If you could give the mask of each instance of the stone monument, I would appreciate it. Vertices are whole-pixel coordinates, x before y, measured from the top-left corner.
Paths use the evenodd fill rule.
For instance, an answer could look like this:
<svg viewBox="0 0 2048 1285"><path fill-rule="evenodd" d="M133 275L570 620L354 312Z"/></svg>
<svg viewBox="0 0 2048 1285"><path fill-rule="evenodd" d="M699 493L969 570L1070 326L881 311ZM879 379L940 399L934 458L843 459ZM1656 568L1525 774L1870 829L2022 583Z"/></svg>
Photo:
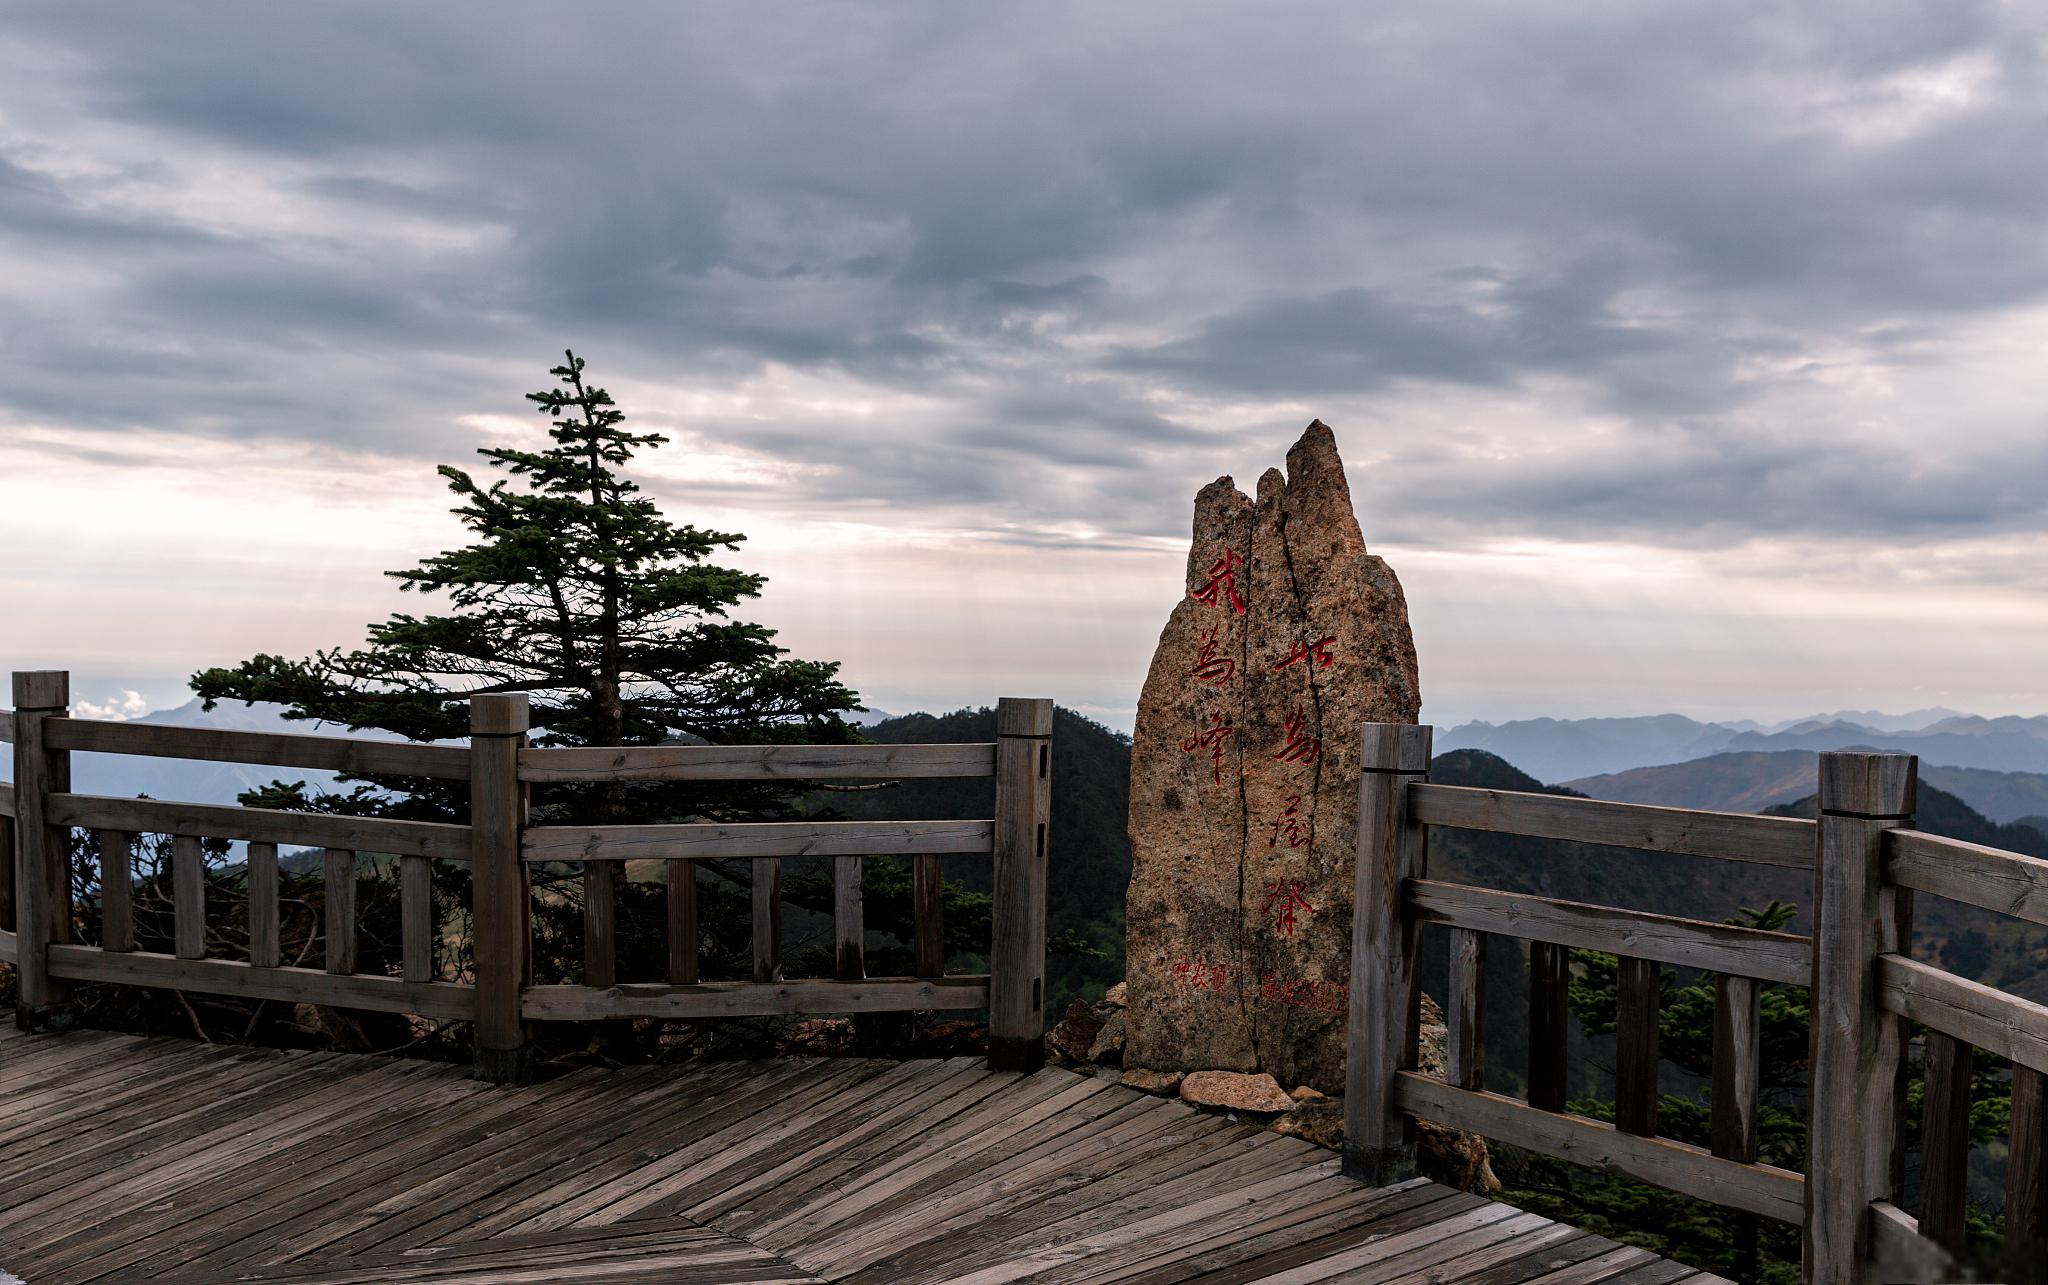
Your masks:
<svg viewBox="0 0 2048 1285"><path fill-rule="evenodd" d="M1127 903L1128 1032L1124 1064L1143 1069L1266 1071L1285 1084L1338 1092L1343 1089L1361 723L1416 721L1420 705L1416 659L1402 590L1390 567L1366 550L1333 434L1317 420L1287 454L1287 475L1268 470L1253 501L1222 477L1195 496L1187 588L1165 626L1142 693L1134 735L1129 823L1134 862Z"/></svg>

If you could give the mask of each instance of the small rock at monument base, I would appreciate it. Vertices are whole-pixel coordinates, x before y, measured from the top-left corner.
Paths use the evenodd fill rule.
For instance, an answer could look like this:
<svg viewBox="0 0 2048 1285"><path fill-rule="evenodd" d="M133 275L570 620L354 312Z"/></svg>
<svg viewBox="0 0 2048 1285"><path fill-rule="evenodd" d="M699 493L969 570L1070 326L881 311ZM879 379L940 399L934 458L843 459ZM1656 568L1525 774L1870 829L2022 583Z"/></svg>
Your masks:
<svg viewBox="0 0 2048 1285"><path fill-rule="evenodd" d="M1329 1100L1327 1095L1309 1086L1303 1085L1291 1090L1289 1096L1297 1102L1307 1102Z"/></svg>
<svg viewBox="0 0 2048 1285"><path fill-rule="evenodd" d="M1183 1073L1176 1071L1160 1071L1141 1068L1125 1068L1119 1082L1125 1086L1156 1095L1171 1096L1177 1093L1183 1081Z"/></svg>
<svg viewBox="0 0 2048 1285"><path fill-rule="evenodd" d="M1126 982L1120 981L1108 989L1103 998L1102 1003L1121 1008L1126 1007L1128 986Z"/></svg>
<svg viewBox="0 0 2048 1285"><path fill-rule="evenodd" d="M1186 1075L1180 1086L1181 1099L1200 1105L1263 1114L1273 1114L1288 1111L1297 1104L1270 1074L1221 1071L1197 1071Z"/></svg>
<svg viewBox="0 0 2048 1285"><path fill-rule="evenodd" d="M1088 1052L1088 1060L1093 1063L1107 1065L1121 1062L1125 1040L1126 1018L1121 1010L1114 1012L1103 1024Z"/></svg>
<svg viewBox="0 0 2048 1285"><path fill-rule="evenodd" d="M1295 1105L1294 1109L1276 1120L1272 1127L1282 1134L1301 1138L1318 1146L1334 1150L1340 1149L1342 1144L1343 1104L1339 1100L1321 1097Z"/></svg>
<svg viewBox="0 0 2048 1285"><path fill-rule="evenodd" d="M1090 1063L1090 1052L1105 1022L1087 1001L1077 999L1070 1004L1063 1018L1045 1037L1049 1051L1061 1058L1074 1063Z"/></svg>

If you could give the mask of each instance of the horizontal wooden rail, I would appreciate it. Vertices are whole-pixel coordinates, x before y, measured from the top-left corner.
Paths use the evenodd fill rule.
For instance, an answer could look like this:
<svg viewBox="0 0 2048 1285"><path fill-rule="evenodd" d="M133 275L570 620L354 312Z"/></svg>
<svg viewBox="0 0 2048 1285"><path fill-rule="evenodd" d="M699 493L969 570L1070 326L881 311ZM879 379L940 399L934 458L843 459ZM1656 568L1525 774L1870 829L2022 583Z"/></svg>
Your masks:
<svg viewBox="0 0 2048 1285"><path fill-rule="evenodd" d="M16 936L14 932L9 930L0 930L0 962L13 963L17 962L17 953Z"/></svg>
<svg viewBox="0 0 2048 1285"><path fill-rule="evenodd" d="M989 986L986 975L963 975L943 978L870 978L850 981L814 980L706 983L695 985L622 985L605 988L567 985L530 987L522 993L522 1015L529 1020L591 1020L619 1017L695 1019L813 1013L975 1009L987 1007Z"/></svg>
<svg viewBox="0 0 2048 1285"><path fill-rule="evenodd" d="M1956 1279L1956 1264L1941 1246L1920 1233L1917 1220L1909 1213L1887 1201L1872 1201L1868 1207L1868 1225L1871 1259L1876 1269L1872 1279L1883 1281L1938 1281Z"/></svg>
<svg viewBox="0 0 2048 1285"><path fill-rule="evenodd" d="M318 735L257 732L150 724L107 722L65 718L48 722L47 741L51 748L76 751L256 764L358 773L373 773L467 780L470 754L467 748Z"/></svg>
<svg viewBox="0 0 2048 1285"><path fill-rule="evenodd" d="M887 822L870 821L719 824L715 823L582 827L535 827L524 832L523 857L528 862L664 859L751 859L796 856L833 856L988 853L994 844L992 820Z"/></svg>
<svg viewBox="0 0 2048 1285"><path fill-rule="evenodd" d="M1491 1092L1458 1088L1410 1071L1396 1072L1394 1094L1397 1105L1409 1113L1578 1164L1624 1174L1679 1193L1794 1224L1803 1220L1803 1178L1795 1172L1715 1157L1706 1150L1669 1139L1625 1134L1606 1123L1570 1114L1548 1112Z"/></svg>
<svg viewBox="0 0 2048 1285"><path fill-rule="evenodd" d="M1813 867L1814 821L1630 804L1597 800L1415 782L1409 786L1409 815L1420 823L1732 860L1809 870Z"/></svg>
<svg viewBox="0 0 2048 1285"><path fill-rule="evenodd" d="M348 816L66 793L49 794L46 812L54 824L140 833L179 835L461 860L470 856L470 828L458 825Z"/></svg>
<svg viewBox="0 0 2048 1285"><path fill-rule="evenodd" d="M2048 861L2011 852L1912 830L1892 830L1885 834L1886 876L1898 885L2048 926Z"/></svg>
<svg viewBox="0 0 2048 1285"><path fill-rule="evenodd" d="M1796 984L1810 981L1811 943L1807 937L1437 881L1421 879L1406 883L1408 903L1422 919L1461 928L1745 977Z"/></svg>
<svg viewBox="0 0 2048 1285"><path fill-rule="evenodd" d="M0 710L0 743L14 744L16 738L15 727L15 719L12 711Z"/></svg>
<svg viewBox="0 0 2048 1285"><path fill-rule="evenodd" d="M411 983L389 976L338 974L300 967L258 967L239 961L208 959L180 959L173 956L139 952L108 952L88 946L53 944L49 947L51 973L61 978L176 989L184 991L414 1014L437 1019L466 1020L475 1016L474 987L443 982Z"/></svg>
<svg viewBox="0 0 2048 1285"><path fill-rule="evenodd" d="M2003 1058L2048 1074L2048 1006L2028 1001L1894 953L1877 957L1878 1000L1883 1008Z"/></svg>
<svg viewBox="0 0 2048 1285"><path fill-rule="evenodd" d="M875 778L941 778L986 777L994 775L996 750L993 743L959 744L841 745L675 745L632 747L528 748L518 752L519 778L535 782L597 782L623 780L717 780Z"/></svg>

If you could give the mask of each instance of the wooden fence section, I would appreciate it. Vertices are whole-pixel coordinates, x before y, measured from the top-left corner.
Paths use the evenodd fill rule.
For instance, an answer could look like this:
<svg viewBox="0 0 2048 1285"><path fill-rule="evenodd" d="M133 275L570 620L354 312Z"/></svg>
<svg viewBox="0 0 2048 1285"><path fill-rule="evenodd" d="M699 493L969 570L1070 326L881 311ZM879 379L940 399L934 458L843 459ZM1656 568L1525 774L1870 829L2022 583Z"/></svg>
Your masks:
<svg viewBox="0 0 2048 1285"><path fill-rule="evenodd" d="M2048 1008L1933 968L1910 958L1910 898L1916 890L2048 925L2048 862L1911 830L1917 760L1900 754L1821 754L1818 822L1431 785L1426 779L1430 728L1369 724L1364 730L1346 1140L1346 1169L1378 1183L1407 1173L1411 1118L1422 1117L1803 1228L1808 1282L1947 1280L1963 1247L1970 1080L1975 1049L2014 1062L2006 1236L2016 1261L2048 1244ZM1432 824L1813 870L1813 938L1446 883L1427 878L1426 834ZM1709 1147L1697 1147L1657 1134L1657 968L1693 967L1716 975ZM1804 1175L1758 1162L1759 984L1770 981L1811 987L1809 1155ZM1596 949L1620 958L1615 1124L1564 1110L1566 951ZM1481 1089L1482 966L1488 937L1528 942L1530 977L1528 1102ZM1440 1082L1416 1074L1415 971L1420 930L1430 924L1450 931L1449 1076ZM1926 1026L1921 1195L1917 1214L1901 1208L1901 1069L1911 1022Z"/></svg>
<svg viewBox="0 0 2048 1285"><path fill-rule="evenodd" d="M1003 699L996 742L968 745L529 747L525 696L473 697L470 744L453 746L70 720L68 675L48 670L13 675L14 711L0 713L0 739L14 744L15 782L0 785L0 955L20 970L20 1025L39 1030L68 1022L67 984L87 980L475 1021L478 1072L489 1079L524 1080L532 1071L527 1022L638 1017L703 1018L794 1013L989 1009L993 1065L1031 1070L1042 1062L1046 830L1050 792L1051 701ZM640 780L803 780L995 777L995 816L984 821L530 826L532 785ZM69 788L72 752L208 760L469 782L470 824L430 823L79 794ZM699 976L696 862L752 860L753 978L710 982ZM786 980L780 957L780 857L829 856L834 874L834 976ZM664 984L617 982L615 909L620 862L662 861L668 879L668 978ZM585 917L584 984L532 986L532 866L581 866ZM994 864L993 934L988 975L944 975L942 859L949 854L986 854ZM913 862L915 975L871 978L865 971L864 859L901 855ZM279 847L319 849L323 905L319 967L280 958ZM400 900L400 956L396 975L358 972L356 882L365 857L395 860ZM208 943L204 840L247 843L247 958L217 958ZM170 839L171 953L137 950L132 901L134 855L146 835ZM436 976L435 865L469 863L472 978L457 981ZM85 831L101 868L101 941L76 943L69 863L73 831Z"/></svg>

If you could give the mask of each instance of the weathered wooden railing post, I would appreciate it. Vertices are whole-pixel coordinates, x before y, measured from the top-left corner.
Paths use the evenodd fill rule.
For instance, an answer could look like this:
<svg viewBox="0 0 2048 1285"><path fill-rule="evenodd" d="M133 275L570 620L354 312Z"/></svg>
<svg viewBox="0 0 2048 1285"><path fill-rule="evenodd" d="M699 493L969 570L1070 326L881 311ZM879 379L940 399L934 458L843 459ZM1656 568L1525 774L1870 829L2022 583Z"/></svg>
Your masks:
<svg viewBox="0 0 2048 1285"><path fill-rule="evenodd" d="M518 776L517 756L529 727L529 702L523 694L478 696L471 699L471 827L476 1019L474 1074L480 1079L504 1083L530 1083L534 1071L532 1050L520 1012L521 993L528 980L531 943L529 885L520 847L526 817L525 794Z"/></svg>
<svg viewBox="0 0 2048 1285"><path fill-rule="evenodd" d="M1043 1065L1047 838L1051 792L1050 753L1054 716L1051 700L1004 698L999 701L993 856L992 946L990 958L989 1065L993 1070L1032 1071Z"/></svg>
<svg viewBox="0 0 2048 1285"><path fill-rule="evenodd" d="M1869 1259L1867 1222L1869 1202L1890 1196L1898 1069L1904 1051L1905 1019L1884 1011L1878 1003L1876 956L1900 949L1895 889L1886 888L1882 867L1884 831L1909 825L1915 804L1917 758L1899 754L1838 752L1821 754L1813 913L1809 1137L1805 1196L1804 1279L1816 1285L1861 1285Z"/></svg>
<svg viewBox="0 0 2048 1285"><path fill-rule="evenodd" d="M74 1015L68 1003L68 984L49 975L49 945L71 941L71 918L68 829L47 823L48 794L70 791L70 752L47 747L46 722L66 716L69 704L68 671L31 671L12 674L12 697L15 710L14 770L16 791L17 1026L26 1031L59 1030L71 1025Z"/></svg>
<svg viewBox="0 0 2048 1285"><path fill-rule="evenodd" d="M1410 819L1407 786L1428 777L1433 728L1401 724L1367 724L1362 729L1357 862L1354 893L1343 1162L1347 1175L1379 1186L1410 1176L1413 1167L1412 1126L1393 1104L1394 1073L1416 1066L1418 985L1415 925L1402 911L1403 881L1424 875L1427 827Z"/></svg>

